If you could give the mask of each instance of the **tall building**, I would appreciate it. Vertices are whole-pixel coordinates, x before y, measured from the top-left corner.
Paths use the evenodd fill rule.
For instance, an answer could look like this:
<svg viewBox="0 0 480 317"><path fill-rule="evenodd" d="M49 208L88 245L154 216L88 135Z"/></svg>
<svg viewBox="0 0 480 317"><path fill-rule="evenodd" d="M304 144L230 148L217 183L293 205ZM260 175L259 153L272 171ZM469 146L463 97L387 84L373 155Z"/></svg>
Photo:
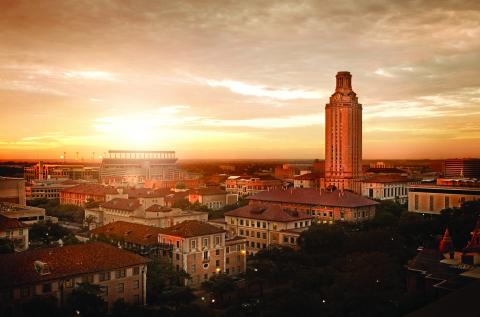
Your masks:
<svg viewBox="0 0 480 317"><path fill-rule="evenodd" d="M476 178L480 178L480 159L447 159L444 163L444 176L449 177Z"/></svg>
<svg viewBox="0 0 480 317"><path fill-rule="evenodd" d="M362 172L361 166L362 158L362 105L358 103L358 99L355 92L352 90L351 79L352 75L348 72L338 72L336 76L336 86L335 93L330 97L330 101L325 108L325 125L326 129L325 134L326 141L325 148L325 187L333 186L341 190L346 189L361 194L361 184L360 179Z"/></svg>

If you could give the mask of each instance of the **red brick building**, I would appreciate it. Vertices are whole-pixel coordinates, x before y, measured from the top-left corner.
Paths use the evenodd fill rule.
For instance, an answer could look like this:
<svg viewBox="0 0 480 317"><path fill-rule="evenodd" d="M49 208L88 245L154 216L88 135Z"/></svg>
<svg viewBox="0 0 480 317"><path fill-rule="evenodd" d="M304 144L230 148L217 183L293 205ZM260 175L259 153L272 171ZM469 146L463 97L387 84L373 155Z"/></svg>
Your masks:
<svg viewBox="0 0 480 317"><path fill-rule="evenodd" d="M99 202L105 202L107 194L118 194L117 190L114 187L97 184L81 184L76 186L65 189L60 192L60 204L71 204L80 206L84 206L87 201L91 200Z"/></svg>

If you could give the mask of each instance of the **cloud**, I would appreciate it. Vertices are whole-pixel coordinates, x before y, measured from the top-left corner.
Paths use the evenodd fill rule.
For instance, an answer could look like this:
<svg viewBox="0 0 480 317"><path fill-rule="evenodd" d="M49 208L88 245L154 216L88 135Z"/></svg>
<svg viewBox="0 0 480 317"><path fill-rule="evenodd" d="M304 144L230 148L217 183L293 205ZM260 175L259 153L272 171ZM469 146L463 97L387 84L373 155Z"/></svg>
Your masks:
<svg viewBox="0 0 480 317"><path fill-rule="evenodd" d="M234 80L216 80L206 79L205 81L209 87L221 87L226 88L235 93L248 96L263 97L281 100L310 99L321 99L325 95L319 91L313 91L293 89L275 89L262 85L256 85Z"/></svg>

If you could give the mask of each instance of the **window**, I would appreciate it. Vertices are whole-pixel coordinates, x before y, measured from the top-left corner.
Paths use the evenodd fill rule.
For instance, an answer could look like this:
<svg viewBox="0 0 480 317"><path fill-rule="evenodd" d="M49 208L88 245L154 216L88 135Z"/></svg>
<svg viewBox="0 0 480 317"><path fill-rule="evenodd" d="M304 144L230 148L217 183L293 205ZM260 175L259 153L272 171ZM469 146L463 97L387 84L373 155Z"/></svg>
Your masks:
<svg viewBox="0 0 480 317"><path fill-rule="evenodd" d="M82 282L84 283L88 283L92 284L94 281L94 276L92 275L86 275L82 277Z"/></svg>
<svg viewBox="0 0 480 317"><path fill-rule="evenodd" d="M220 236L216 236L215 239L215 243L216 245L220 245L221 241L221 237Z"/></svg>
<svg viewBox="0 0 480 317"><path fill-rule="evenodd" d="M180 260L180 254L177 253L175 256L176 256L176 260Z"/></svg>
<svg viewBox="0 0 480 317"><path fill-rule="evenodd" d="M264 228L268 227L266 226L266 222L263 222L262 225L263 229Z"/></svg>
<svg viewBox="0 0 480 317"><path fill-rule="evenodd" d="M267 239L267 234L266 233L262 233L262 237L263 239Z"/></svg>
<svg viewBox="0 0 480 317"><path fill-rule="evenodd" d="M204 247L208 247L209 241L209 239L207 238L203 238L202 242L202 246Z"/></svg>
<svg viewBox="0 0 480 317"><path fill-rule="evenodd" d="M138 267L134 267L133 270L133 275L139 275L140 271L140 268Z"/></svg>
<svg viewBox="0 0 480 317"><path fill-rule="evenodd" d="M203 254L203 260L208 260L209 258L209 251L204 251Z"/></svg>
<svg viewBox="0 0 480 317"><path fill-rule="evenodd" d="M244 225L244 220L242 219L240 219L240 225L244 226L242 225Z"/></svg>
<svg viewBox="0 0 480 317"><path fill-rule="evenodd" d="M261 226L261 225L260 221L257 221L257 228L260 228Z"/></svg>
<svg viewBox="0 0 480 317"><path fill-rule="evenodd" d="M257 242L256 246L258 250L259 248L260 250L260 243Z"/></svg>
<svg viewBox="0 0 480 317"><path fill-rule="evenodd" d="M244 235L244 230L242 229L239 230L239 235Z"/></svg>
<svg viewBox="0 0 480 317"><path fill-rule="evenodd" d="M429 210L432 211L433 211L434 207L434 198L431 194L429 197Z"/></svg>
<svg viewBox="0 0 480 317"><path fill-rule="evenodd" d="M191 240L191 249L196 249L196 240Z"/></svg>
<svg viewBox="0 0 480 317"><path fill-rule="evenodd" d="M215 252L217 257L218 256L220 255L220 250L218 249L217 248Z"/></svg>
<svg viewBox="0 0 480 317"><path fill-rule="evenodd" d="M230 247L226 247L226 253L228 254L230 251Z"/></svg>
<svg viewBox="0 0 480 317"><path fill-rule="evenodd" d="M68 279L64 281L64 286L67 288L72 288L73 286L73 281L72 279Z"/></svg>
<svg viewBox="0 0 480 317"><path fill-rule="evenodd" d="M21 297L28 297L30 294L30 288L28 287L23 287L25 288L21 288L20 293Z"/></svg>
<svg viewBox="0 0 480 317"><path fill-rule="evenodd" d="M249 226L250 225L249 220L246 220L245 222L246 226Z"/></svg>
<svg viewBox="0 0 480 317"><path fill-rule="evenodd" d="M117 285L117 292L119 293L123 293L124 291L124 283L120 283L118 284Z"/></svg>
<svg viewBox="0 0 480 317"><path fill-rule="evenodd" d="M45 293L50 293L52 290L52 284L50 283L46 283L42 285L42 292Z"/></svg>
<svg viewBox="0 0 480 317"><path fill-rule="evenodd" d="M191 267L191 272L194 273L196 272L196 264L192 264Z"/></svg>
<svg viewBox="0 0 480 317"><path fill-rule="evenodd" d="M23 235L23 229L19 229L19 235Z"/></svg>
<svg viewBox="0 0 480 317"><path fill-rule="evenodd" d="M116 274L116 278L124 278L126 275L126 270L124 269L120 270L117 270L115 276Z"/></svg>
<svg viewBox="0 0 480 317"><path fill-rule="evenodd" d="M220 261L218 260L217 259L215 263L216 267L219 267L220 265Z"/></svg>
<svg viewBox="0 0 480 317"><path fill-rule="evenodd" d="M180 248L180 241L177 240L176 243L176 247L179 248Z"/></svg>
<svg viewBox="0 0 480 317"><path fill-rule="evenodd" d="M99 280L100 282L110 280L111 276L110 277L110 272L102 272L104 273L100 273L99 276Z"/></svg>
<svg viewBox="0 0 480 317"><path fill-rule="evenodd" d="M257 232L256 234L257 238L260 238L260 232Z"/></svg>
<svg viewBox="0 0 480 317"><path fill-rule="evenodd" d="M133 283L133 289L138 289L139 287L139 280L134 280Z"/></svg>
<svg viewBox="0 0 480 317"><path fill-rule="evenodd" d="M226 257L226 264L229 264L229 257Z"/></svg>
<svg viewBox="0 0 480 317"><path fill-rule="evenodd" d="M273 224L273 230L277 230L277 225L275 224Z"/></svg>
<svg viewBox="0 0 480 317"><path fill-rule="evenodd" d="M249 236L250 233L249 230L246 230L245 232L246 234L244 235Z"/></svg>
<svg viewBox="0 0 480 317"><path fill-rule="evenodd" d="M449 196L445 196L444 200L445 198L445 208L450 208Z"/></svg>

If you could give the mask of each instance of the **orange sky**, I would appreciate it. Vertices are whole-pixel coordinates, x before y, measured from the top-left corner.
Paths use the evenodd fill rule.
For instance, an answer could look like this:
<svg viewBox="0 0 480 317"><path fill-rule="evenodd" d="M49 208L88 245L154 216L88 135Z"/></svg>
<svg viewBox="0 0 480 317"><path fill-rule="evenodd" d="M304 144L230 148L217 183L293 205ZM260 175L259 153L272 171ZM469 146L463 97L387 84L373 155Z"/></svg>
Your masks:
<svg viewBox="0 0 480 317"><path fill-rule="evenodd" d="M138 149L175 150L179 158L324 158L324 107L334 89L336 71L347 70L353 74L353 86L364 109L364 158L442 158L480 155L480 1L232 1L15 1L0 1L0 158L58 158L65 150L71 159L78 150L80 157L90 158L94 151L97 156L109 149Z"/></svg>

